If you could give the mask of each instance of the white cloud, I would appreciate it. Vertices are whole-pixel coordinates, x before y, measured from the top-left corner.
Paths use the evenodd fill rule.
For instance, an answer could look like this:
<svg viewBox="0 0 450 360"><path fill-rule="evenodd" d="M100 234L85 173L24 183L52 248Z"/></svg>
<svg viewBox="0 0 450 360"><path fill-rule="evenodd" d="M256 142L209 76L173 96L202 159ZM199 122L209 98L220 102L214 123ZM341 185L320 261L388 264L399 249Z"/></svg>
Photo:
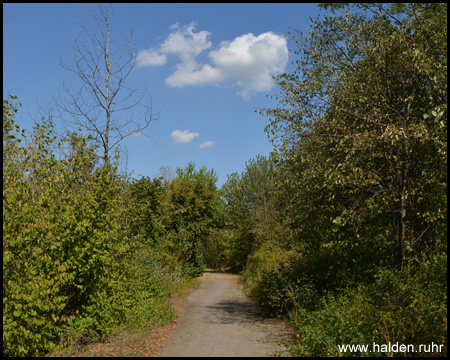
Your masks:
<svg viewBox="0 0 450 360"><path fill-rule="evenodd" d="M175 144L180 144L187 143L191 142L194 138L199 136L199 133L194 132L190 132L187 130L182 131L178 130L174 130L171 134L172 139L174 140Z"/></svg>
<svg viewBox="0 0 450 360"><path fill-rule="evenodd" d="M172 32L158 50L149 49L150 58L155 66L158 58L163 65L163 59L156 57L168 54L176 54L181 61L176 65L176 71L165 80L169 86L179 87L199 85L214 85L227 84L239 89L239 93L244 99L248 99L250 93L268 91L274 83L272 76L284 72L288 59L288 51L286 38L270 31L256 36L250 33L239 36L231 41L225 41L220 43L218 48L210 51L208 55L211 60L211 64L202 64L197 61L197 56L204 51L211 48L212 44L209 40L210 33L206 31L195 32L195 22L181 28L177 23L171 27ZM152 65L151 60L148 65Z"/></svg>
<svg viewBox="0 0 450 360"><path fill-rule="evenodd" d="M212 141L207 141L202 143L199 145L199 149L200 147L201 149L209 147L213 145L215 143Z"/></svg>
<svg viewBox="0 0 450 360"><path fill-rule="evenodd" d="M223 81L230 81L241 89L240 94L247 99L250 92L261 92L269 90L273 84L272 76L284 72L288 59L288 51L286 39L284 37L271 32L267 32L257 36L250 34L246 34L236 38L230 42L222 42L219 49L210 52L209 56L212 60Z"/></svg>
<svg viewBox="0 0 450 360"><path fill-rule="evenodd" d="M167 55L158 53L155 49L149 48L151 49L146 50L142 50L138 52L136 60L138 66L142 66L161 65L165 64L167 60Z"/></svg>
<svg viewBox="0 0 450 360"><path fill-rule="evenodd" d="M175 30L179 28L179 23L178 22L174 24L171 26L170 26L169 30Z"/></svg>
<svg viewBox="0 0 450 360"><path fill-rule="evenodd" d="M188 61L192 59L204 50L212 46L212 43L208 39L210 33L207 31L201 31L195 34L195 23L192 23L187 26L181 28L176 24L172 26L175 31L171 33L166 41L161 45L160 50L163 53L169 53L178 54L183 61Z"/></svg>

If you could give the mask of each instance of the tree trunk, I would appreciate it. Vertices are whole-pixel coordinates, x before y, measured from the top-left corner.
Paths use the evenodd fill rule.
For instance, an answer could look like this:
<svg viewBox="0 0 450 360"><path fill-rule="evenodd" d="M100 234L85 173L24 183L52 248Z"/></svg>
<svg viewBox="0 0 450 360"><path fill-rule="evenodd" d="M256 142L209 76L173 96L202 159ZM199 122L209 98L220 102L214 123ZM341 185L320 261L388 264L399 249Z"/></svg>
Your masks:
<svg viewBox="0 0 450 360"><path fill-rule="evenodd" d="M402 271L402 265L405 254L406 234L406 196L406 191L403 177L400 170L399 172L400 177L399 182L399 188L400 198L398 204L398 232L395 244L394 255L394 266L398 274Z"/></svg>

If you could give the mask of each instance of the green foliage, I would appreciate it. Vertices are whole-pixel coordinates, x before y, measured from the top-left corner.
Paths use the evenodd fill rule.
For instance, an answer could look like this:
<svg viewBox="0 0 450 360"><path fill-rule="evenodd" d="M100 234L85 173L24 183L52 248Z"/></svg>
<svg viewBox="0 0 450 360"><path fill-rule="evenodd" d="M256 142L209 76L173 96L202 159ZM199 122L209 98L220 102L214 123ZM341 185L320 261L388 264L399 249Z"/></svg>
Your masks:
<svg viewBox="0 0 450 360"><path fill-rule="evenodd" d="M253 254L248 259L246 267L242 274L241 278L244 282L246 291L252 296L258 298L261 307L269 314L273 316L279 315L287 312L292 306L293 285L287 275L291 262L294 258L292 251L285 251L274 244L266 242Z"/></svg>
<svg viewBox="0 0 450 360"><path fill-rule="evenodd" d="M150 329L155 326L164 325L175 318L175 313L166 300L170 294L170 290L164 281L167 276L160 256L156 250L149 248L145 243L134 250L133 261L127 262L126 267L126 271L128 280L125 284L125 294L127 294L128 308L125 322L127 329Z"/></svg>
<svg viewBox="0 0 450 360"><path fill-rule="evenodd" d="M162 207L165 190L161 178L156 178L152 180L147 177L143 177L137 180L134 180L130 187L131 203L129 206L130 213L129 218L134 220L131 226L133 236L138 236L155 246L163 232L162 215L163 209Z"/></svg>
<svg viewBox="0 0 450 360"><path fill-rule="evenodd" d="M51 120L42 119L29 135L15 124L16 102L3 101L3 148L3 354L9 356L36 356L50 353L68 345L76 346L96 340L106 339L123 328L152 327L173 319L173 311L167 303L168 287L164 282L167 272L161 254L151 248L161 229L160 215L162 192L159 181L149 182L145 179L130 187L117 174L117 163L108 163L98 166L94 148L88 145L88 140L76 133L68 134L69 141L56 141ZM60 153L58 160L54 152Z"/></svg>
<svg viewBox="0 0 450 360"><path fill-rule="evenodd" d="M229 175L227 181L222 187L221 192L226 204L224 215L224 227L232 230L229 234L229 252L230 266L237 270L242 268L247 260L247 257L266 241L277 238L284 239L284 222L276 210L277 199L275 161L273 157L267 159L263 156L257 156L256 159L252 159L247 162L245 171L240 175L236 173Z"/></svg>
<svg viewBox="0 0 450 360"><path fill-rule="evenodd" d="M206 266L205 260L201 250L203 242L209 236L210 230L216 223L219 211L220 204L216 186L217 178L213 170L208 171L205 166L196 171L194 163L189 163L184 169L178 168L176 172L177 176L168 185L163 207L165 212L162 221L165 232L163 243L163 251L169 254L172 259L171 264L175 265L182 263L184 268L183 273L197 277Z"/></svg>
<svg viewBox="0 0 450 360"><path fill-rule="evenodd" d="M14 115L17 110L12 102L4 101L3 105L4 121L3 143L4 147L3 179L3 330L4 355L37 355L43 350L51 349L54 345L55 333L55 323L59 321L68 321L68 316L58 317L68 297L62 290L69 280L73 280L73 274L66 271L68 265L66 259L61 259L56 253L54 226L55 209L48 203L49 196L60 196L63 192L62 186L52 186L57 176L51 169L57 169L56 161L47 148L55 140L50 135L51 124L47 122L35 127L30 143L24 147L19 146L26 134L19 135L19 127L14 124Z"/></svg>
<svg viewBox="0 0 450 360"><path fill-rule="evenodd" d="M260 300L261 306L272 315L288 315L298 338L293 353L299 356L340 356L337 346L343 344L401 343L410 344L446 344L446 315L447 159L447 104L447 39L447 4L326 4L323 8L331 8L333 15L324 15L323 20L313 19L307 34L291 31L296 69L291 73L277 76L279 95L273 95L278 102L277 107L259 110L270 119L266 130L275 147L275 165L268 176L263 175L263 162L260 158L241 175L230 176L223 190L227 205L225 220L229 248L244 269L242 277L249 292Z"/></svg>
<svg viewBox="0 0 450 360"><path fill-rule="evenodd" d="M230 257L229 247L229 243L231 236L232 236L228 230L221 228L213 228L207 236L203 240L200 244L200 250L203 256L208 267L212 269L226 269L232 261Z"/></svg>
<svg viewBox="0 0 450 360"><path fill-rule="evenodd" d="M312 312L300 307L290 314L292 326L297 334L296 342L293 348L293 356L363 356L368 354L339 352L338 345L349 344L390 344L413 344L419 350L419 344L445 344L443 352L434 354L438 356L446 356L447 348L447 282L446 278L447 264L447 254L437 254L423 260L417 267L408 268L400 277L394 275L392 271L380 269L373 284L369 285L349 286L346 291L338 295L332 295L322 298L319 309ZM428 356L432 354L423 352L414 354L408 352L408 356ZM393 354L380 352L370 356L388 356Z"/></svg>
<svg viewBox="0 0 450 360"><path fill-rule="evenodd" d="M176 174L178 179L182 179L191 183L201 183L210 188L214 188L218 178L214 170L215 169L207 170L206 166L203 166L197 170L195 169L195 165L193 162L189 162L185 168L176 168Z"/></svg>
<svg viewBox="0 0 450 360"><path fill-rule="evenodd" d="M392 22L393 15L381 5L361 5L361 11L351 12L344 5L339 16L325 17L323 21L314 20L309 36L294 31L293 38L299 48L294 52L301 57L293 74L283 74L278 77L281 93L280 106L262 111L272 119L266 129L288 161L286 165L291 181L299 186L294 189L307 199L299 199L303 203L320 203L314 207L325 219L330 218L338 225L351 221L356 225L370 228L388 220L391 234L395 234L390 245L394 266L400 271L405 258L413 253L406 251L407 246L419 252L430 246L434 238L431 231L422 232L428 226L441 226L446 215L440 213L445 201L446 129L445 124L431 119L430 114L446 116L446 98L445 79L431 74L445 73L446 55L444 33L433 26L424 26L424 22L445 24L442 4L433 7L423 4L409 9L411 16L399 17L398 22ZM440 39L439 43L426 40L430 35ZM388 219L387 213L396 214Z"/></svg>

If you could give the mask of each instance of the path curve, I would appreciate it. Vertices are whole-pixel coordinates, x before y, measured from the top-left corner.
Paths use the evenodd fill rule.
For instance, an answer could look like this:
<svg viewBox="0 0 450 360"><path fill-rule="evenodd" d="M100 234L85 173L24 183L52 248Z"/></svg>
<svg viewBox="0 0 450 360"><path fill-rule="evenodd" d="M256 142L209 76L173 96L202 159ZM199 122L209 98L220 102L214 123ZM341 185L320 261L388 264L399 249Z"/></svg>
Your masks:
<svg viewBox="0 0 450 360"><path fill-rule="evenodd" d="M202 277L202 284L188 295L184 314L179 318L177 326L160 352L160 357L176 357L180 356L199 357L224 356L228 357L251 356L268 357L278 355L286 356L286 349L279 343L287 338L287 329L278 323L261 317L257 303L242 293L242 286L237 284L237 275L223 273L205 272Z"/></svg>

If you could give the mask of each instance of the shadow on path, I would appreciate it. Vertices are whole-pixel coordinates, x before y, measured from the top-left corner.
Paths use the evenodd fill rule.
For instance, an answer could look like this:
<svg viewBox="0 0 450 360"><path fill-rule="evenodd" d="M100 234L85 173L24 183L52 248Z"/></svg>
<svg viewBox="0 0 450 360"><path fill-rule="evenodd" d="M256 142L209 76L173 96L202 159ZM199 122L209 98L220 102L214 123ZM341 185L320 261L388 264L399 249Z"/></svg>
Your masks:
<svg viewBox="0 0 450 360"><path fill-rule="evenodd" d="M230 324L232 323L243 324L247 323L252 324L259 320L261 315L257 304L246 301L232 300L225 300L209 306L206 306L207 312L206 316L209 318L205 319L217 324ZM210 316L212 311L213 316Z"/></svg>
<svg viewBox="0 0 450 360"><path fill-rule="evenodd" d="M183 315L178 319L176 328L169 338L167 343L161 350L160 357L176 357L180 356L203 357L223 356L230 357L257 356L269 357L280 351L284 351L281 341L285 333L282 328L264 320L257 302L244 295L241 287L237 283L237 276L229 273L214 271L208 271L203 274L201 286L190 293L186 298L186 306Z"/></svg>

